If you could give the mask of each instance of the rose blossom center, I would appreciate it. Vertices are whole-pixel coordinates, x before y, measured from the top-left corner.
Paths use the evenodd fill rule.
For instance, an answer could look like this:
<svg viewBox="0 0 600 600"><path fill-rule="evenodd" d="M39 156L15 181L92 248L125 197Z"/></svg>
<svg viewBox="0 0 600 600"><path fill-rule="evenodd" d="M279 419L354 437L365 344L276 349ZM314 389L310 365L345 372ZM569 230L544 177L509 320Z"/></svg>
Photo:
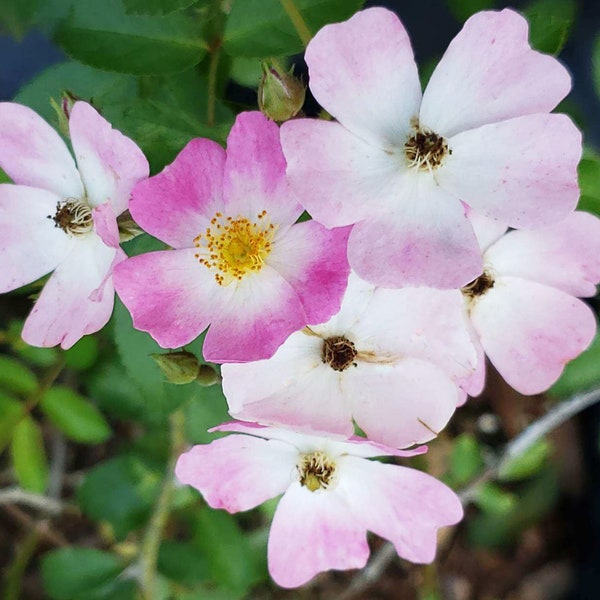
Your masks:
<svg viewBox="0 0 600 600"><path fill-rule="evenodd" d="M261 271L267 257L271 251L276 228L270 221L266 211L262 211L257 217L256 221L252 221L244 217L225 217L218 211L211 220L211 227L194 239L194 246L200 250L195 255L198 261L214 273L215 281L222 286L226 286L236 280L240 280L249 273Z"/></svg>
<svg viewBox="0 0 600 600"><path fill-rule="evenodd" d="M67 198L69 199L57 202L56 208L56 212L54 216L49 215L48 218L51 218L55 223L55 227L60 228L66 233L75 236L82 236L90 232L93 228L93 221L92 210L86 202L75 198Z"/></svg>
<svg viewBox="0 0 600 600"><path fill-rule="evenodd" d="M470 299L476 298L482 296L494 286L495 282L493 277L489 271L484 270L484 273L472 281L461 289L463 295Z"/></svg>
<svg viewBox="0 0 600 600"><path fill-rule="evenodd" d="M337 371L343 371L353 364L353 362L358 353L353 342L342 336L335 336L323 340L322 355L322 361L327 364L333 369Z"/></svg>
<svg viewBox="0 0 600 600"><path fill-rule="evenodd" d="M298 465L299 483L313 492L320 489L326 489L332 483L336 468L335 463L328 458L323 452L319 451L314 452L301 455Z"/></svg>
<svg viewBox="0 0 600 600"><path fill-rule="evenodd" d="M404 146L405 157L409 168L414 168L420 171L432 171L440 166L445 158L452 153L447 141L444 137L439 135L427 128L421 126L416 122L414 128L415 130L413 134L406 142Z"/></svg>

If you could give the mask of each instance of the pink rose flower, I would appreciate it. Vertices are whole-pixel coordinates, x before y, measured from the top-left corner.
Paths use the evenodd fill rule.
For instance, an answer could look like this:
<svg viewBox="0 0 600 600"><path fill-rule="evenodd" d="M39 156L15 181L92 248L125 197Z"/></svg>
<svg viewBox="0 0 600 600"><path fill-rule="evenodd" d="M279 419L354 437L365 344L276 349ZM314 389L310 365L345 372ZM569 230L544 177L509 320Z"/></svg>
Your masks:
<svg viewBox="0 0 600 600"><path fill-rule="evenodd" d="M457 523L464 516L460 500L452 490L431 476L415 469L366 460L378 456L413 456L427 451L424 447L406 451L400 451L359 438L337 439L305 435L287 430L234 421L217 427L216 431L231 431L250 435L233 435L215 440L210 445L196 445L179 457L175 472L179 480L198 489L211 507L224 509L231 513L248 510L283 493L275 513L268 539L268 563L270 575L281 586L289 588L303 585L318 573L331 569L363 568L370 554L366 533L371 531L392 542L401 557L416 563L431 563L435 557L437 528Z"/></svg>
<svg viewBox="0 0 600 600"><path fill-rule="evenodd" d="M352 273L340 311L327 322L293 333L270 359L242 364L226 364L222 365L223 387L232 417L271 425L279 425L310 433L318 432L351 436L355 422L372 440L402 449L432 439L443 429L459 404L465 400L457 382L471 376L477 365L477 353L467 330L468 324L461 295L457 291L424 288L386 289L367 284Z"/></svg>
<svg viewBox="0 0 600 600"><path fill-rule="evenodd" d="M0 293L14 290L53 271L25 324L22 336L31 345L70 347L84 335L98 331L110 318L115 300L111 273L114 265L126 257L120 248L116 217L125 210L134 184L148 176L148 162L134 142L117 131L86 102L75 102L70 115L69 128L76 164L63 140L45 121L29 108L13 103L0 103L0 166L15 183L0 186Z"/></svg>
<svg viewBox="0 0 600 600"><path fill-rule="evenodd" d="M506 227L471 211L469 215L480 242L485 271L462 291L477 343L508 384L523 394L536 394L545 391L558 379L566 363L586 349L595 335L596 322L592 309L576 297L590 297L596 295L596 284L600 282L600 219L584 212L574 212L560 223L537 230L506 231ZM482 359L479 369L463 387L472 395L477 395L483 389L485 365Z"/></svg>
<svg viewBox="0 0 600 600"><path fill-rule="evenodd" d="M115 272L115 284L119 295L132 314L135 328L149 332L162 347L179 347L193 340L210 324L204 343L204 357L213 362L255 360L271 356L290 333L308 324L323 322L338 310L346 286L349 269L346 257L348 228L330 231L313 221L294 224L303 211L288 186L278 127L257 111L239 114L229 136L227 151L209 139L193 139L163 172L139 184L134 191L130 209L136 222L151 234L172 246L174 250L150 253L131 258L119 265Z"/></svg>
<svg viewBox="0 0 600 600"><path fill-rule="evenodd" d="M308 119L291 120L283 125L281 135L291 185L312 217L329 228L354 224L348 243L349 264L364 279L381 286L425 285L442 288L459 288L481 273L481 259L474 233L460 201L514 228L536 228L560 221L575 208L578 197L577 166L581 153L581 134L566 115L548 114L570 90L570 76L555 58L533 51L527 42L528 22L513 10L477 13L469 19L449 47L422 93L408 35L395 14L383 8L372 8L356 14L346 22L325 26L308 45L306 52L312 94L338 122Z"/></svg>

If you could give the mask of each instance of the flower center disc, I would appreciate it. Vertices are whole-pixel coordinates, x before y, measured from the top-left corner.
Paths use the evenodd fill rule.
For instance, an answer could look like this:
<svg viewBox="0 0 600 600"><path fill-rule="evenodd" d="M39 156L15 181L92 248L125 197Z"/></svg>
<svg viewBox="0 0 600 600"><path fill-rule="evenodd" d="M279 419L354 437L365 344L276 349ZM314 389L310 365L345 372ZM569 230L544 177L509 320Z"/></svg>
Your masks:
<svg viewBox="0 0 600 600"><path fill-rule="evenodd" d="M461 289L463 295L471 299L482 296L494 286L495 282L492 276L489 272L485 271L482 275L472 281Z"/></svg>
<svg viewBox="0 0 600 600"><path fill-rule="evenodd" d="M60 228L66 233L75 236L81 236L90 232L93 228L93 218L91 209L86 203L77 199L71 198L57 203L55 215L47 218L52 218L55 223L55 227Z"/></svg>
<svg viewBox="0 0 600 600"><path fill-rule="evenodd" d="M421 171L430 171L439 167L445 158L452 153L445 138L426 128L417 127L415 133L409 138L405 144L405 154L409 168L415 168Z"/></svg>
<svg viewBox="0 0 600 600"><path fill-rule="evenodd" d="M306 487L312 492L321 489L326 489L332 481L335 471L335 464L322 452L316 451L301 456L298 466L299 478L300 484Z"/></svg>
<svg viewBox="0 0 600 600"><path fill-rule="evenodd" d="M342 336L337 336L328 338L323 341L322 356L322 361L331 366L331 368L337 371L343 371L349 367L353 362L357 354L357 351L353 342Z"/></svg>
<svg viewBox="0 0 600 600"><path fill-rule="evenodd" d="M194 240L194 246L200 250L195 255L199 262L215 272L215 279L219 285L226 286L236 280L241 280L247 273L260 271L266 258L270 254L276 227L268 220L267 211L257 214L257 221L251 221L244 217L224 217L221 213L217 213L211 220L211 225L203 234L199 234Z"/></svg>

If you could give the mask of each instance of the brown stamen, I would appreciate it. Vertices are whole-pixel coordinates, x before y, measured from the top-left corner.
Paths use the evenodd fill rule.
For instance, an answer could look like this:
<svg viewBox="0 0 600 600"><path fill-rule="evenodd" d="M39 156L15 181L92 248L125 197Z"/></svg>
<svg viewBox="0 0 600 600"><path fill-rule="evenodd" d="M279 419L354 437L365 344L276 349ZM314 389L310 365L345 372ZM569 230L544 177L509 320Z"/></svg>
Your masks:
<svg viewBox="0 0 600 600"><path fill-rule="evenodd" d="M353 342L342 336L336 336L323 340L322 357L323 362L330 365L332 369L339 371L343 371L353 364L354 359L357 355L357 351Z"/></svg>

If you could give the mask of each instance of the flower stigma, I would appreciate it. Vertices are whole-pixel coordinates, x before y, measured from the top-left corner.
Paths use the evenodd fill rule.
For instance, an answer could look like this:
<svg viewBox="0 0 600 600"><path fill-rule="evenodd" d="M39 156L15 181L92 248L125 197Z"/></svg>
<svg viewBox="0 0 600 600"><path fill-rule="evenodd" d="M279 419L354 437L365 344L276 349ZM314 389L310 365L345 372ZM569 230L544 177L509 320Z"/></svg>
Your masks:
<svg viewBox="0 0 600 600"><path fill-rule="evenodd" d="M462 294L468 298L473 299L482 296L494 287L495 281L492 275L488 270L484 270L484 273L472 281L461 289Z"/></svg>
<svg viewBox="0 0 600 600"><path fill-rule="evenodd" d="M418 120L413 119L414 134L405 142L404 149L405 155L409 168L415 168L420 171L432 171L438 168L446 157L452 153L447 141L444 137L437 134L428 128L419 125Z"/></svg>
<svg viewBox="0 0 600 600"><path fill-rule="evenodd" d="M69 199L58 201L56 207L56 212L54 216L47 216L54 221L55 227L60 228L66 233L75 236L82 236L90 232L93 228L93 221L92 210L86 202L75 198L67 198Z"/></svg>
<svg viewBox="0 0 600 600"><path fill-rule="evenodd" d="M322 355L322 361L327 364L333 369L337 371L343 371L352 365L358 353L353 342L342 336L335 336L323 340Z"/></svg>
<svg viewBox="0 0 600 600"><path fill-rule="evenodd" d="M215 271L214 278L219 285L226 286L250 273L260 271L264 264L265 260L271 251L276 228L270 221L265 209L257 217L257 221L251 221L245 217L225 217L218 211L211 220L211 226L203 233L194 238L194 245L201 251L195 254L195 258L209 269Z"/></svg>
<svg viewBox="0 0 600 600"><path fill-rule="evenodd" d="M336 470L336 466L322 451L317 451L301 455L297 466L299 475L299 481L301 485L308 488L312 493L320 489L327 489L332 482Z"/></svg>

